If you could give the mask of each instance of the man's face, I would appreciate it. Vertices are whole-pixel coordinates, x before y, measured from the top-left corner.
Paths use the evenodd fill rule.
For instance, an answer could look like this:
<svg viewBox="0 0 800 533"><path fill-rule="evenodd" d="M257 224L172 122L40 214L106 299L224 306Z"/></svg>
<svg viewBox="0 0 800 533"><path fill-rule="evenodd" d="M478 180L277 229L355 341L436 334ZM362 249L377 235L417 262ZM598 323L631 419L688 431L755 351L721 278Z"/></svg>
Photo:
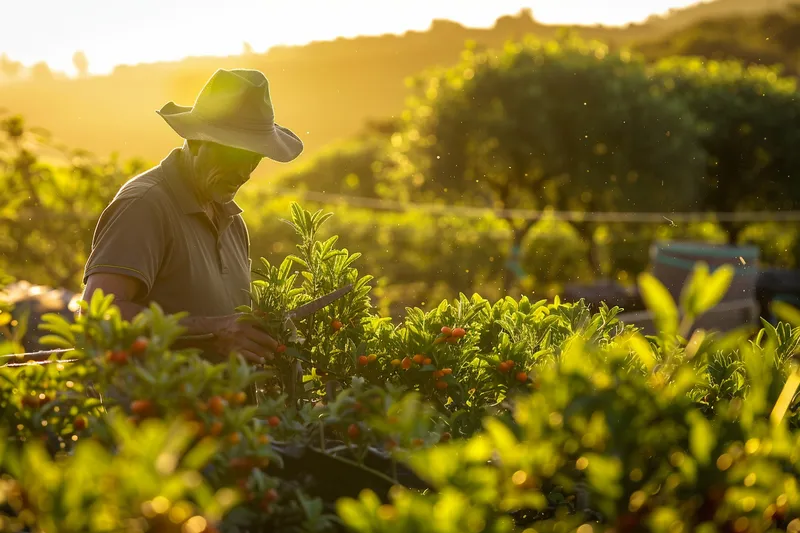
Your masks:
<svg viewBox="0 0 800 533"><path fill-rule="evenodd" d="M208 142L202 142L194 158L194 175L199 193L205 200L211 200L224 204L232 201L241 186L249 180L251 175L263 157L255 153Z"/></svg>

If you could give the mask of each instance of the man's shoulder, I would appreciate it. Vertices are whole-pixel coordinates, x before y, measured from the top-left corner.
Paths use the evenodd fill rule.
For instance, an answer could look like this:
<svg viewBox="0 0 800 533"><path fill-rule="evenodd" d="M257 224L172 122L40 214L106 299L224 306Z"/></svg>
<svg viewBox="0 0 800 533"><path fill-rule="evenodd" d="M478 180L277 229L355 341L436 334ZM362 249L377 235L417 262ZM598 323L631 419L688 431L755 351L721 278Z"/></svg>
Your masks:
<svg viewBox="0 0 800 533"><path fill-rule="evenodd" d="M165 174L160 165L157 165L131 178L123 184L115 196L114 201L121 202L133 202L137 201L160 202L168 199L168 193L166 186Z"/></svg>

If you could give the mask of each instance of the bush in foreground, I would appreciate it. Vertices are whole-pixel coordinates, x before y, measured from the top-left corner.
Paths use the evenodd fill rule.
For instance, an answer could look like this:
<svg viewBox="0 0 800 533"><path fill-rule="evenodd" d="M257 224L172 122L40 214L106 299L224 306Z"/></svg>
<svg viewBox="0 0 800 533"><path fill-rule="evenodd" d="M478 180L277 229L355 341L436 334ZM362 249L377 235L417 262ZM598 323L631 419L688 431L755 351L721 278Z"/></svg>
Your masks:
<svg viewBox="0 0 800 533"><path fill-rule="evenodd" d="M96 295L73 324L57 316L47 317L48 343L71 350L62 356L73 361L3 368L0 387L3 439L0 507L4 530L55 531L431 531L591 530L640 531L758 531L798 529L800 508L797 481L800 452L796 352L800 330L785 323L756 332L691 333L691 321L716 304L730 280L730 271L698 268L677 305L655 279L643 275L639 284L660 325L661 335L647 338L615 318L620 309L589 310L584 304L505 299L492 303L476 295L441 304L430 312L410 308L400 325L377 315L369 302L370 279L353 268L359 255L335 248L335 238L320 243L316 234L327 216L293 207L291 222L299 237L298 252L278 266L263 262L262 279L253 283L253 307L245 310L287 346L275 365L255 370L237 356L217 363L201 359L195 350L173 350L180 316L165 316L156 305L129 323L121 319L110 297ZM298 325L296 336L282 329L282 313L348 282L357 289ZM787 320L800 325L792 309L778 309Z"/></svg>

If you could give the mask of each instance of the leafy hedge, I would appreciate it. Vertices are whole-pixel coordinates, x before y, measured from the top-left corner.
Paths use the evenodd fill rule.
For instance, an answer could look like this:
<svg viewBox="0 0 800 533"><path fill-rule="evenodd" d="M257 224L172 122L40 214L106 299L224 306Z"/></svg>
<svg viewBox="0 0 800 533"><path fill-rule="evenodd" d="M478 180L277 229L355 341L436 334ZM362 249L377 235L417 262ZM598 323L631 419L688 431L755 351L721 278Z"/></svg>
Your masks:
<svg viewBox="0 0 800 533"><path fill-rule="evenodd" d="M173 350L181 315L165 316L155 304L130 323L121 319L111 297L96 295L72 323L53 315L44 324L50 345L72 349L62 356L74 361L3 367L0 383L1 432L0 529L15 531L279 531L434 532L611 530L620 531L796 531L800 525L800 423L796 350L800 344L799 312L787 307L776 309L787 321L755 332L691 332L691 320L716 304L729 282L730 271L698 268L677 305L654 278L643 275L639 286L661 323L661 335L647 338L615 318L620 309L507 298L492 303L476 295L442 303L429 312L411 308L400 325L375 313L370 301L370 278L355 270L358 254L335 248L336 238L320 241L317 232L328 216L293 206L291 223L299 239L296 253L277 266L263 261L262 279L253 283L253 307L246 310L287 347L273 366L253 369L237 355L217 364L201 358L196 350ZM298 324L295 337L281 327L282 313L348 282L356 285L352 293Z"/></svg>

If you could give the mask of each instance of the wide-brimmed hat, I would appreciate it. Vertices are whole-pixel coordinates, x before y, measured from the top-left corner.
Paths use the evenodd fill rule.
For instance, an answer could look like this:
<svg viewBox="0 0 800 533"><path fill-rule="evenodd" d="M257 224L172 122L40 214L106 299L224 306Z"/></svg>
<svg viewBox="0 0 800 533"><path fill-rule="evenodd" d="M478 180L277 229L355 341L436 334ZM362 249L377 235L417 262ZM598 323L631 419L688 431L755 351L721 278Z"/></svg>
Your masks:
<svg viewBox="0 0 800 533"><path fill-rule="evenodd" d="M180 106L171 101L157 112L181 137L188 140L209 141L231 147L250 151L279 162L291 162L303 152L303 142L290 130L275 123L274 109L271 101L268 80L260 71L247 69L219 69L212 75L199 94L193 107Z"/></svg>

